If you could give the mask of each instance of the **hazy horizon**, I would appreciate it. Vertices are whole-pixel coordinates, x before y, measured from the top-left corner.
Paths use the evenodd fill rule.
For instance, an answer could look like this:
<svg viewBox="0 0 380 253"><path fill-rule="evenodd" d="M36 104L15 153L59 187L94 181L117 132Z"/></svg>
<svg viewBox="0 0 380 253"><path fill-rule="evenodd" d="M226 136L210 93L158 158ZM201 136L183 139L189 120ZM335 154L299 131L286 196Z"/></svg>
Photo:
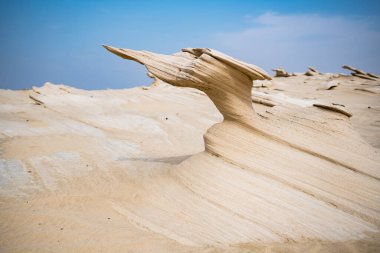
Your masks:
<svg viewBox="0 0 380 253"><path fill-rule="evenodd" d="M186 47L208 47L221 51L234 57L259 66L272 75L271 69L283 66L288 72L305 72L308 66L312 66L323 72L350 73L340 68L345 63L369 72L380 73L380 61L379 57L380 45L380 1L374 1L273 1L104 1L25 1L0 1L0 33L1 37L0 88L13 89L22 89L42 85L46 82L60 83L84 89L126 88L148 84L152 81L145 75L146 69L139 64L121 59L107 52L101 45L106 44L114 46L168 54L177 52Z"/></svg>

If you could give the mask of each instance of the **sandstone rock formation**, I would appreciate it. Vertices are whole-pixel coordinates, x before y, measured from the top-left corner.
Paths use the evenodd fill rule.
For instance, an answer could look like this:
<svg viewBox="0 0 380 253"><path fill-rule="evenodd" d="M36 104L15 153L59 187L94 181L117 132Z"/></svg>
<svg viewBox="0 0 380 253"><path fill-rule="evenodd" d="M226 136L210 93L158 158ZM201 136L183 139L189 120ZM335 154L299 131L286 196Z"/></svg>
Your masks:
<svg viewBox="0 0 380 253"><path fill-rule="evenodd" d="M323 108L329 110L338 112L344 114L342 115L346 115L348 117L352 117L352 113L348 112L350 111L345 110L343 105L329 104L314 104L312 105L318 107Z"/></svg>
<svg viewBox="0 0 380 253"><path fill-rule="evenodd" d="M332 80L328 80L330 81L322 82L320 85L317 89L318 90L331 90L339 86L340 84L339 82Z"/></svg>
<svg viewBox="0 0 380 253"><path fill-rule="evenodd" d="M206 93L214 103L226 120L235 120L242 123L251 122L255 116L251 103L251 95L252 81L257 80L272 79L269 75L259 68L255 66L234 59L215 50L204 48L185 48L179 53L170 56L157 54L144 51L135 51L127 49L121 49L108 46L103 46L108 50L123 58L136 61L146 66L150 73L159 79L175 86L195 88L200 90Z"/></svg>
<svg viewBox="0 0 380 253"><path fill-rule="evenodd" d="M127 59L133 59L148 66L153 85L126 89L88 90L49 83L27 90L0 90L0 252L141 252L177 252L181 253L200 252L372 252L380 248L379 152L380 144L380 102L378 90L380 82L334 74L310 76L301 75L285 78L269 77L257 67L238 61L213 50L189 49L171 56L108 47L112 51Z"/></svg>
<svg viewBox="0 0 380 253"><path fill-rule="evenodd" d="M379 79L380 79L380 77L376 75L371 73L367 73L363 71L347 65L343 65L342 68L345 69L350 70L352 71L351 75L356 76L361 78L375 81Z"/></svg>
<svg viewBox="0 0 380 253"><path fill-rule="evenodd" d="M271 70L275 72L275 77L289 77L293 75L291 74L290 74L286 71L285 70L283 67L279 67L281 68L273 69Z"/></svg>
<svg viewBox="0 0 380 253"><path fill-rule="evenodd" d="M308 71L305 72L305 75L308 76L313 76L321 74L316 70L316 69L312 67L308 67Z"/></svg>
<svg viewBox="0 0 380 253"><path fill-rule="evenodd" d="M251 90L252 80L271 79L264 71L252 65L241 62L214 50L198 48L187 48L173 55L162 55L144 51L137 51L104 46L107 50L121 57L141 63L158 78L175 86L196 88L206 93L224 117L223 122L213 125L204 136L205 152L194 155L174 168L167 174L153 179L146 188L141 186L138 194L149 198L130 199L123 204L114 206L119 212L145 227L187 245L198 246L206 244L233 243L311 239L340 241L357 239L377 230L380 223L380 201L378 193L380 189L380 159L376 151L359 137L350 127L346 111L337 107L320 104L311 107L303 108L287 105L260 116L252 108ZM178 212L185 212L185 216L175 217ZM159 217L154 216L157 210L162 210Z"/></svg>

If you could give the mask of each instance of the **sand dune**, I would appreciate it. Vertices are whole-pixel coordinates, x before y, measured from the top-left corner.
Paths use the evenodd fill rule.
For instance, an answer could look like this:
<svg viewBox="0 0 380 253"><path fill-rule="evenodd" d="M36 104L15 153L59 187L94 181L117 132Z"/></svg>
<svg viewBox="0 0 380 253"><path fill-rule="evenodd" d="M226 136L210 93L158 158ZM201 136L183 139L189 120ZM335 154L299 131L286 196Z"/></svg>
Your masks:
<svg viewBox="0 0 380 253"><path fill-rule="evenodd" d="M1 90L0 95L1 170L0 189L0 252L86 252L90 251L109 252L253 252L327 252L375 252L379 250L380 202L380 124L380 102L378 93L363 91L378 88L380 81L336 74L296 75L272 78L260 68L237 60L211 49L186 49L171 56L105 46L108 50L124 58L144 64L155 81L150 87L121 90L86 91L63 85L46 84L28 91Z"/></svg>

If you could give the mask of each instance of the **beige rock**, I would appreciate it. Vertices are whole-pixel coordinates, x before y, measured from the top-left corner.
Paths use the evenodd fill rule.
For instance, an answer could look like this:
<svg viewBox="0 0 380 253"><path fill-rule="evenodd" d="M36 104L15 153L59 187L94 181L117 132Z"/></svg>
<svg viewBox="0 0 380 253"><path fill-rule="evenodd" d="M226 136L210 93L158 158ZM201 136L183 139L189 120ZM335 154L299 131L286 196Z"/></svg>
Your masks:
<svg viewBox="0 0 380 253"><path fill-rule="evenodd" d="M312 67L308 67L308 71L305 72L306 77L307 76L312 76L319 75L322 73L319 73L316 69Z"/></svg>
<svg viewBox="0 0 380 253"><path fill-rule="evenodd" d="M204 48L185 48L179 53L170 56L157 54L145 51L135 51L128 49L121 49L107 46L103 46L108 50L123 58L127 59L134 60L146 66L149 72L161 80L170 84L181 87L189 87L198 89L206 93L214 103L226 120L235 120L244 123L252 120L255 116L252 106L251 95L252 81L257 80L272 79L267 73L258 67L234 59L215 50ZM230 102L225 104L226 99ZM235 105L239 105L238 109Z"/></svg>
<svg viewBox="0 0 380 253"><path fill-rule="evenodd" d="M340 113L347 116L348 117L352 117L352 113L344 109L344 106L335 104L313 104L313 106L329 110Z"/></svg>
<svg viewBox="0 0 380 253"><path fill-rule="evenodd" d="M378 79L376 78L372 77L366 74L365 75L357 73L351 73L352 76L354 76L365 79L375 81Z"/></svg>
<svg viewBox="0 0 380 253"><path fill-rule="evenodd" d="M355 73L358 74L362 75L366 75L367 74L363 71L355 68L348 65L343 65L342 68L345 69L350 70Z"/></svg>
<svg viewBox="0 0 380 253"><path fill-rule="evenodd" d="M308 69L312 72L319 73L314 67L310 67L309 65Z"/></svg>
<svg viewBox="0 0 380 253"><path fill-rule="evenodd" d="M380 79L380 77L379 76L372 73L367 73L368 76L378 79Z"/></svg>
<svg viewBox="0 0 380 253"><path fill-rule="evenodd" d="M380 94L380 86L374 86L376 87L371 87L355 88L354 90L362 91L375 94Z"/></svg>
<svg viewBox="0 0 380 253"><path fill-rule="evenodd" d="M380 101L378 94L366 92L352 92L356 88L376 88L380 81L364 81L360 78L325 74L308 77L303 75L274 79L267 88L252 86L252 80L259 79L264 83L269 77L257 68L211 50L197 49L184 49L188 51L171 56L128 50L113 50L127 59L132 56L149 67L156 85L145 88L88 91L66 86L49 84L26 91L0 90L0 249L9 252L282 252L357 252L376 251L380 246L379 241L379 152L373 146L380 147L379 115ZM316 91L322 82L335 81L341 83L338 89L327 92ZM340 112L313 106L313 104L333 106L352 112L351 119ZM29 95L41 101L43 105L36 105ZM205 93L213 98L215 106Z"/></svg>
<svg viewBox="0 0 380 253"><path fill-rule="evenodd" d="M279 67L281 68L273 69L271 70L275 72L275 77L289 77L293 75L291 74L289 74L289 73L285 71L283 67Z"/></svg>
<svg viewBox="0 0 380 253"><path fill-rule="evenodd" d="M365 79L369 80L376 81L379 79L379 76L376 75L371 73L367 73L363 71L352 67L347 65L342 66L343 69L351 70L354 73L351 73L351 75Z"/></svg>
<svg viewBox="0 0 380 253"><path fill-rule="evenodd" d="M254 103L261 104L266 106L273 107L277 105L278 104L270 100L255 96L252 96L252 102Z"/></svg>
<svg viewBox="0 0 380 253"><path fill-rule="evenodd" d="M321 83L320 87L317 88L317 90L331 90L339 86L340 83L336 81L332 80L331 81L323 82Z"/></svg>
<svg viewBox="0 0 380 253"><path fill-rule="evenodd" d="M105 47L110 51L126 59L132 59L143 64L159 78L175 86L196 88L206 93L223 115L224 120L208 129L204 136L205 152L193 156L183 162L166 176L151 181L149 189L141 189L140 196L154 196L129 202L117 207L120 212L143 226L187 245L199 245L221 243L238 243L260 241L281 241L284 237L292 241L307 238L337 240L350 240L367 231L376 231L380 221L380 207L377 193L380 189L380 161L372 147L356 138L347 119L352 115L338 106L314 103L325 110L285 106L258 117L250 101L263 104L261 100L251 97L252 80L270 78L264 71L252 65L248 65L210 49L184 49L182 53L169 56L131 50ZM153 223L149 222L157 210L167 210ZM181 210L186 210L186 219L172 217ZM185 188L209 202L197 201ZM214 203L225 211L218 210L207 203ZM300 201L293 198L296 190ZM290 119L300 119L299 123L295 123ZM229 210L238 217L229 216ZM302 214L301 210L308 210L306 215ZM224 226L227 219L229 223L228 228ZM353 185L365 186L366 190ZM205 224L206 219L212 226ZM283 187L284 192L277 191Z"/></svg>

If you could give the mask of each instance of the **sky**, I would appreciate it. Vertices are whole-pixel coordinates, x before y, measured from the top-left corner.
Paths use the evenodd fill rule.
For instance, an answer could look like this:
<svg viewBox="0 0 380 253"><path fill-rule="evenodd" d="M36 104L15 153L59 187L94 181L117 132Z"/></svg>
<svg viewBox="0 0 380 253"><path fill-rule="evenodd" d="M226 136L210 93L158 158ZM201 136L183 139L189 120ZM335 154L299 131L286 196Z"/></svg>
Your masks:
<svg viewBox="0 0 380 253"><path fill-rule="evenodd" d="M282 0L188 1L170 0L143 1L91 0L0 0L0 89L28 89L34 86L41 86L46 82L68 85L84 89L119 89L151 84L151 80L147 77L145 68L137 63L124 60L106 51L101 45L105 44L118 47L150 51L167 54L175 53L186 47L203 47L212 48L258 66L273 74L271 69L282 66L289 72L305 72L308 66L312 66L323 72L336 72L349 73L340 67L345 63L362 69L368 72L380 73L380 1L374 0L321 0L317 1L299 0L288 1Z"/></svg>

